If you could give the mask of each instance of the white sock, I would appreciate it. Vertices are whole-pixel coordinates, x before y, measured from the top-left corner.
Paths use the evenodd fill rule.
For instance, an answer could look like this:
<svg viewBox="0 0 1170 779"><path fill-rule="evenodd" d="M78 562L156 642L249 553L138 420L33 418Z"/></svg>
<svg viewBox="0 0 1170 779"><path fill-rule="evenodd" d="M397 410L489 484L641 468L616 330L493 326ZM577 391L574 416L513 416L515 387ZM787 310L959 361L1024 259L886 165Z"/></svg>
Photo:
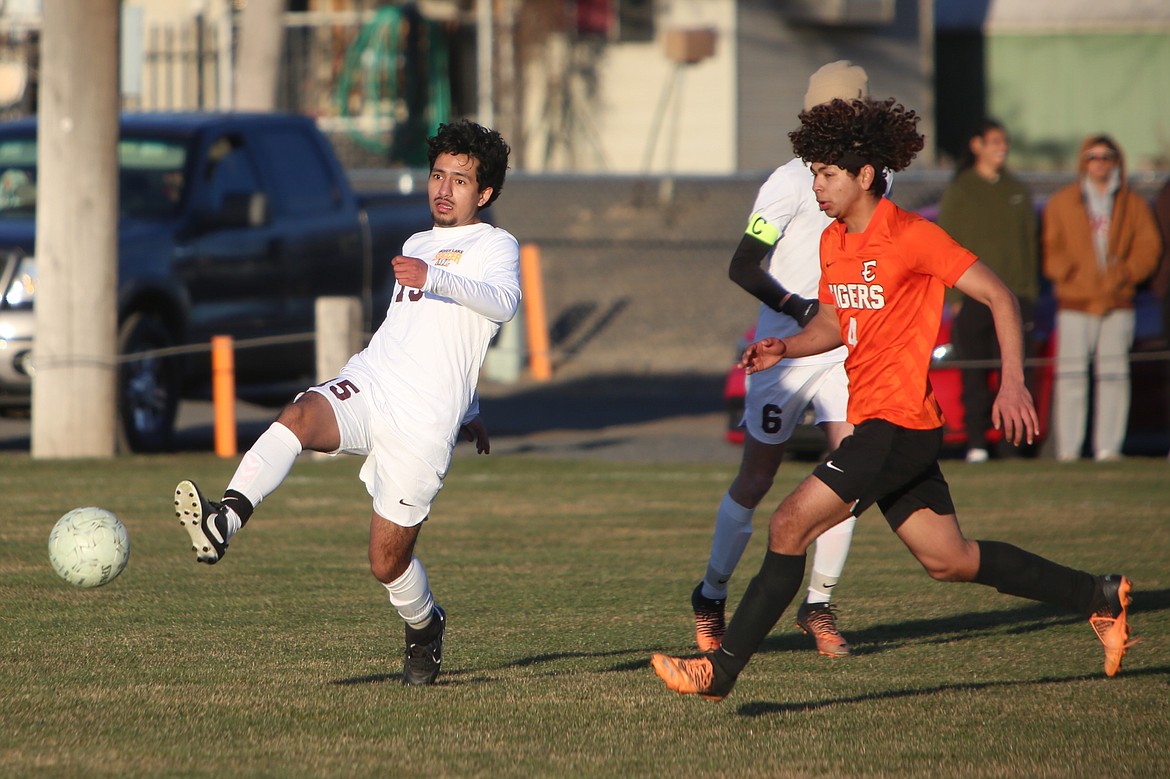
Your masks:
<svg viewBox="0 0 1170 779"><path fill-rule="evenodd" d="M240 517L234 509L229 505L224 505L224 514L227 520L227 537L225 541L231 538L235 533L239 531L243 523Z"/></svg>
<svg viewBox="0 0 1170 779"><path fill-rule="evenodd" d="M702 586L702 596L713 599L722 599L727 597L727 584L744 552L752 534L752 519L755 511L736 503L728 493L723 498L718 510L708 568Z"/></svg>
<svg viewBox="0 0 1170 779"><path fill-rule="evenodd" d="M267 495L276 490L287 476L302 448L301 443L293 432L279 422L274 422L244 455L228 486L228 490L234 490L244 495L253 507L257 507Z"/></svg>
<svg viewBox="0 0 1170 779"><path fill-rule="evenodd" d="M851 517L823 533L815 542L815 551L806 600L810 603L826 603L830 602L833 589L836 585L843 570L849 551L857 517Z"/></svg>
<svg viewBox="0 0 1170 779"><path fill-rule="evenodd" d="M417 557L412 557L411 562L404 573L392 582L384 584L389 594L389 600L401 616L412 628L421 629L430 623L434 603L425 569Z"/></svg>

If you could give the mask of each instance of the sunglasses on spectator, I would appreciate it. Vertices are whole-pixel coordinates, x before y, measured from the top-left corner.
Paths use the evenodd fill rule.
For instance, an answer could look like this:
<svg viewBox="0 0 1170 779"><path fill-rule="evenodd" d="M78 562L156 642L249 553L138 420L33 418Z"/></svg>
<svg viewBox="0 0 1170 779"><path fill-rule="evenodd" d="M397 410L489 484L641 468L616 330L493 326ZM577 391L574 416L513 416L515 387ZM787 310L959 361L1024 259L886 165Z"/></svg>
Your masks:
<svg viewBox="0 0 1170 779"><path fill-rule="evenodd" d="M1112 162L1117 160L1117 154L1112 152L1105 152L1103 153L1092 153L1085 155L1084 159L1089 162L1096 161L1107 161Z"/></svg>

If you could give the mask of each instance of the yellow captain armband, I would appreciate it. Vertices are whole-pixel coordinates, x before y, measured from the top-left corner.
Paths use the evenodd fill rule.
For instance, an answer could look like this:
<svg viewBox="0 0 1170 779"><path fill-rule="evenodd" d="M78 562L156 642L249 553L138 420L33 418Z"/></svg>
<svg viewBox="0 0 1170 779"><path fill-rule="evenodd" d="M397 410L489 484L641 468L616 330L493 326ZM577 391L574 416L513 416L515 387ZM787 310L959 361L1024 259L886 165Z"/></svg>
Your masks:
<svg viewBox="0 0 1170 779"><path fill-rule="evenodd" d="M762 215L756 213L751 216L745 233L762 242L769 246L775 245L780 238L780 231L766 220Z"/></svg>

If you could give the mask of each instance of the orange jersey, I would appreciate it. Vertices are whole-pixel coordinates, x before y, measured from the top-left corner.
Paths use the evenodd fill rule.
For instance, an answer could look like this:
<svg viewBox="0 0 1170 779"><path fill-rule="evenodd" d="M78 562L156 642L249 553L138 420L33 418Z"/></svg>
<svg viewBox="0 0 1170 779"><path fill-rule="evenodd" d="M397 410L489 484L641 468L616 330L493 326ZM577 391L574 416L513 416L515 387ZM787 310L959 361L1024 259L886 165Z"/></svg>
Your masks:
<svg viewBox="0 0 1170 779"><path fill-rule="evenodd" d="M938 226L914 214L904 211L883 197L863 234L847 233L843 222L837 221L825 229L820 242L821 275L819 300L836 307L842 338L849 350L845 365L849 380L848 421L856 425L868 419L881 419L909 429L931 429L943 425L943 415L935 399L927 375L940 324L945 287L952 286L978 258Z"/></svg>

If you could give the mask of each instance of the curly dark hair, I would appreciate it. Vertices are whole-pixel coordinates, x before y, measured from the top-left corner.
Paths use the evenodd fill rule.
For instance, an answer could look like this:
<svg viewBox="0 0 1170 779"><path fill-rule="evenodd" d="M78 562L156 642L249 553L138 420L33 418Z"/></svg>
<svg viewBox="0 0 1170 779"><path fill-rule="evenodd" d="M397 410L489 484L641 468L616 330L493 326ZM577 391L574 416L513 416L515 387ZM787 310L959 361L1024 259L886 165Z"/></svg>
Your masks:
<svg viewBox="0 0 1170 779"><path fill-rule="evenodd" d="M494 191L485 207L495 201L502 191L506 173L510 148L499 133L466 119L462 119L456 122L440 124L437 133L427 141L429 165L433 168L435 161L440 154L467 155L478 161L477 180L480 193L489 186Z"/></svg>
<svg viewBox="0 0 1170 779"><path fill-rule="evenodd" d="M924 147L924 137L917 132L918 115L893 99L877 100L868 98L846 101L838 98L803 111L799 116L801 127L789 134L796 155L809 163L818 162L837 166L855 175L867 164L873 166L880 182L876 194L881 195L885 189L884 171L902 171Z"/></svg>

